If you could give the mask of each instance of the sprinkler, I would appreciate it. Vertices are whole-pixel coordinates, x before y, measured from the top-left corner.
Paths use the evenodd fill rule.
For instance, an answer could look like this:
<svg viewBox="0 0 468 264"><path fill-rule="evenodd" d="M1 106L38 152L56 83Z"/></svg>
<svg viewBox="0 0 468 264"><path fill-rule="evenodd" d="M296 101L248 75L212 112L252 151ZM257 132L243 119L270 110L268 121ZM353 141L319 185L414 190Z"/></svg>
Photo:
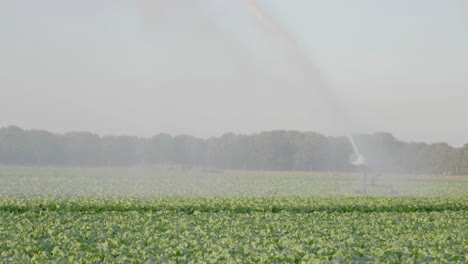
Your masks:
<svg viewBox="0 0 468 264"><path fill-rule="evenodd" d="M350 164L355 165L362 174L362 185L361 190L356 190L356 193L367 195L368 191L368 187L372 187L381 189L388 190L388 193L393 195L397 194L393 185L391 184L380 184L375 181L383 175L381 173L377 173L370 177L368 176L369 167L365 157L358 152L356 152L351 155L350 160Z"/></svg>

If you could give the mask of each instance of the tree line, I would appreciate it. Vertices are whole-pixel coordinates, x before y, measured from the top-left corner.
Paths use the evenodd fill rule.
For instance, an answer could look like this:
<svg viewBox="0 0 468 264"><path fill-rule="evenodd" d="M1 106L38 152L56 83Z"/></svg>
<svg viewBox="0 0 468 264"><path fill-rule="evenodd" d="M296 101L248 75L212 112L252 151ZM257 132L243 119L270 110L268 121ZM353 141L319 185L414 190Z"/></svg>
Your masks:
<svg viewBox="0 0 468 264"><path fill-rule="evenodd" d="M168 164L227 170L258 170L350 172L359 169L349 163L350 157L353 153L353 148L346 137L331 137L312 132L286 131L272 131L249 135L242 135L227 133L222 136L203 139L185 135L173 136L166 134L159 134L149 138L126 136L101 136L88 132L76 132L57 134L41 130L25 130L15 126L0 128L0 164L7 165L46 166L123 166ZM354 136L360 152L365 156L370 169L389 172L452 174L468 174L468 144L460 148L455 148L445 143L430 144L399 141L389 133L376 133Z"/></svg>

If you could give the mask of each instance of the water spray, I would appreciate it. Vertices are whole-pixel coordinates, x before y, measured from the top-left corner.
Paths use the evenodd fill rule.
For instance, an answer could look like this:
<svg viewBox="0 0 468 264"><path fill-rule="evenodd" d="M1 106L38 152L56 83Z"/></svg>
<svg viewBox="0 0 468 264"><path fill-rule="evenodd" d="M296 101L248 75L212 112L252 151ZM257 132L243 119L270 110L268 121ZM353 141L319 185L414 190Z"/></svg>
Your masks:
<svg viewBox="0 0 468 264"><path fill-rule="evenodd" d="M366 160L364 156L360 153L356 144L354 138L350 133L347 137L351 144L354 152L352 156L350 158L350 163L356 166L362 166L366 165Z"/></svg>
<svg viewBox="0 0 468 264"><path fill-rule="evenodd" d="M288 31L281 26L276 20L264 12L259 6L255 4L254 0L243 0L245 4L252 14L265 30L272 33L286 44L293 58L301 67L307 71L304 74L316 73L316 77L320 82L322 87L328 87L325 81L320 76L320 72L316 66L309 60L307 55L298 43L296 39L291 36ZM352 134L348 133L347 137L353 149L353 154L350 159L350 163L357 166L366 166L366 160L359 150ZM320 89L321 93L330 104L335 116L345 116L343 109L337 102L335 97L330 89ZM343 122L345 120L339 120Z"/></svg>
<svg viewBox="0 0 468 264"><path fill-rule="evenodd" d="M310 73L315 73L315 77L319 82L318 87L324 98L328 101L331 110L335 116L340 118L340 122L346 123L346 111L343 110L332 90L321 76L319 70L310 60L295 38L291 36L287 30L278 23L275 19L264 12L259 6L255 4L254 0L243 0L247 7L256 19L266 31L270 32L285 44L291 54L291 58L305 71L303 73L306 78ZM390 190L390 194L396 194L393 185L381 185L375 183L380 174L377 174L372 177L368 178L368 163L364 155L360 152L353 135L348 130L347 137L353 149L353 153L350 158L349 162L360 170L363 176L362 190L358 193L367 194L367 187L371 186Z"/></svg>

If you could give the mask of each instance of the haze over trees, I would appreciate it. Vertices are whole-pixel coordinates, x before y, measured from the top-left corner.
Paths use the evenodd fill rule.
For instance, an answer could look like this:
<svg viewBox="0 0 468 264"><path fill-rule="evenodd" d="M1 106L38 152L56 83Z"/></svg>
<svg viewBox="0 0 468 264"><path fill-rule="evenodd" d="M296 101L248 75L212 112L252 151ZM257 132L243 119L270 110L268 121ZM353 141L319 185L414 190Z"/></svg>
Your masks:
<svg viewBox="0 0 468 264"><path fill-rule="evenodd" d="M201 139L186 135L172 136L168 134L159 134L149 138L126 136L101 136L88 132L76 132L57 134L41 130L24 130L15 126L0 128L0 165L52 166L123 166L167 164L228 170L266 170L289 171L320 171L349 172L357 169L349 163L349 158L353 151L349 141L344 137L331 137L312 132L284 131L272 131L249 135L240 135L228 133L220 137ZM468 174L468 144L460 148L455 148L445 143L426 144L400 141L387 132L368 135L357 135L356 140L361 152L366 158L370 167L377 171L410 173Z"/></svg>

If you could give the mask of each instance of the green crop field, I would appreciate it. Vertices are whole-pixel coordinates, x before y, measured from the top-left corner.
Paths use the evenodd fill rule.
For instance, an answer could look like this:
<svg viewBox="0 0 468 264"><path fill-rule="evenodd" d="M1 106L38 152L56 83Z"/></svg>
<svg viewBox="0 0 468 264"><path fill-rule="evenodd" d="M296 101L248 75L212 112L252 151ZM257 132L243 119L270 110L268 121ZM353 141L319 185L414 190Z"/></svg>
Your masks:
<svg viewBox="0 0 468 264"><path fill-rule="evenodd" d="M375 187L366 196L354 194L356 176L297 173L212 172L142 168L124 169L8 168L0 168L0 263L7 263L347 263L352 262L403 263L424 262L447 263L466 263L468 258L468 180L463 177L412 177L401 179L394 183L398 192L397 197Z"/></svg>

